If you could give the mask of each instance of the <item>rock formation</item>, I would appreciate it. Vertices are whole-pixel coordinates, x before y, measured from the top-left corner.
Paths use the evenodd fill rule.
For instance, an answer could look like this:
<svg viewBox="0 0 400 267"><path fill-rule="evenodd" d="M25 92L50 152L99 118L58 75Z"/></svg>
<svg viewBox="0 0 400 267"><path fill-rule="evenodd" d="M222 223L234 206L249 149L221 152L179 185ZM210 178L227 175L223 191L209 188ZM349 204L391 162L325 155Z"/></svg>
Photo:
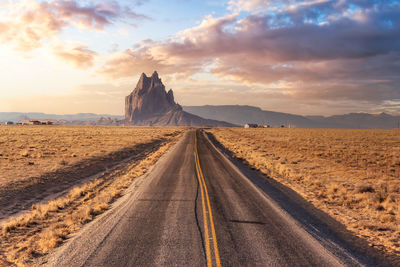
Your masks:
<svg viewBox="0 0 400 267"><path fill-rule="evenodd" d="M166 92L165 87L159 77L156 71L149 78L143 72L133 92L125 98L125 123L133 125L176 126L233 126L232 124L220 121L204 119L195 115L185 112L179 104L175 103L172 89Z"/></svg>

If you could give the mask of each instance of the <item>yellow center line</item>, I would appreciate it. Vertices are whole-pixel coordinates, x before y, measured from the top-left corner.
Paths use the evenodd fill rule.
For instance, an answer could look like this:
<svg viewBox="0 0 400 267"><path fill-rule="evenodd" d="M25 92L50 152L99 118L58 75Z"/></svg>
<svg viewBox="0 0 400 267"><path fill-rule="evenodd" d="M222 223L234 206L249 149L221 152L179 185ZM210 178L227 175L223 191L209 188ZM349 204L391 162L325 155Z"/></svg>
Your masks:
<svg viewBox="0 0 400 267"><path fill-rule="evenodd" d="M200 174L202 178L205 189L206 196L208 207L210 219L210 223L212 232L215 255L217 267L221 267L220 257L219 252L217 241L214 224L213 219L213 217L210 202L208 194L207 186L206 186L203 174L199 164L199 168Z"/></svg>
<svg viewBox="0 0 400 267"><path fill-rule="evenodd" d="M210 223L212 233L214 250L215 254L216 263L217 267L221 267L221 263L220 258L218 246L215 230L213 219L212 211L207 188L202 170L201 169L198 153L197 148L197 135L195 131L195 158L197 170L198 177L202 178L201 179L201 187L205 186L204 187L205 193L207 201L208 211L209 211ZM203 187L201 191L203 192ZM202 192L202 196L203 198L203 194ZM203 201L204 203L204 198ZM207 232L208 234L208 229Z"/></svg>
<svg viewBox="0 0 400 267"><path fill-rule="evenodd" d="M204 197L204 193L202 184L200 178L200 176L198 168L197 149L197 142L196 133L195 135L195 152L194 152L196 167L197 176L201 191L202 202L203 218L205 235L204 239L205 239L206 252L207 266L210 267L212 266L211 253L210 249L209 234L207 218L206 213L206 207Z"/></svg>

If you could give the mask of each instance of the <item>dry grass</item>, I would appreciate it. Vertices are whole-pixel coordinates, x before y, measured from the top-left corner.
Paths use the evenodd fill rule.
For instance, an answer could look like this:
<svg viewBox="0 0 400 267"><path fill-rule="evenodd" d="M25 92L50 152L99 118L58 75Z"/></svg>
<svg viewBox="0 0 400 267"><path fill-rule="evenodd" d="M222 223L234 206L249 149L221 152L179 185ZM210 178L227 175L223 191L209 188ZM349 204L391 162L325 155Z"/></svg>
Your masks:
<svg viewBox="0 0 400 267"><path fill-rule="evenodd" d="M55 198L55 195L65 192L75 185L84 183L104 172L108 172L122 162L132 159L138 160L146 155L145 151L154 149L162 142L171 138L184 129L169 127L112 127L30 126L0 126L0 222L6 218L30 207L45 198Z"/></svg>
<svg viewBox="0 0 400 267"><path fill-rule="evenodd" d="M124 190L130 185L133 179L145 173L157 160L179 137L176 133L181 133L185 129L169 128L134 128L112 127L55 127L49 129L55 131L59 130L69 133L76 133L77 128L83 132L83 137L90 134L87 132L100 131L99 135L104 137L114 132L116 137L114 148L111 144L112 140L106 142L96 135L92 135L92 139L97 139L98 145L94 144L90 153L94 154L101 150L107 151L118 148L123 145L130 145L134 142L148 142L155 138L165 137L163 142L156 147L150 148L143 146L143 151L138 151L138 154L143 154L136 160L130 161L121 167L109 172L86 184L72 188L67 194L44 204L36 204L22 215L3 222L0 233L0 265L13 264L20 266L30 265L33 259L47 253L52 249L58 246L67 238L79 230L85 224L94 219L96 215L100 214L109 209L111 203L122 194ZM123 142L116 140L122 135L128 135ZM48 131L45 129L37 129L33 127L27 127L37 131ZM84 150L76 149L73 153L83 153ZM79 147L79 144L71 143L71 147ZM104 149L101 145L103 141L106 145ZM21 131L16 126L14 131ZM62 147L66 144L57 144ZM54 145L57 142L53 140Z"/></svg>
<svg viewBox="0 0 400 267"><path fill-rule="evenodd" d="M4 185L10 182L15 182L56 170L65 166L74 164L84 159L106 154L136 144L149 142L151 140L157 139L174 131L173 127L109 127L87 126L6 126L2 125L0 128L0 186Z"/></svg>
<svg viewBox="0 0 400 267"><path fill-rule="evenodd" d="M293 189L317 207L323 210L342 223L357 235L369 241L370 245L400 256L400 130L336 130L314 129L237 129L215 128L209 130L223 146L232 152L238 158L255 168Z"/></svg>

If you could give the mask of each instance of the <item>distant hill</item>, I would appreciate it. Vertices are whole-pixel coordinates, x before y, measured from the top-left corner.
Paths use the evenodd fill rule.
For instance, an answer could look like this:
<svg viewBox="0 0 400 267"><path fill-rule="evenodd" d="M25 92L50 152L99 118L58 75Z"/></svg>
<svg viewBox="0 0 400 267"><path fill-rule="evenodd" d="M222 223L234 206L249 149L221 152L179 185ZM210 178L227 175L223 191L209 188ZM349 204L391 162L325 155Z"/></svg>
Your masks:
<svg viewBox="0 0 400 267"><path fill-rule="evenodd" d="M59 115L55 114L37 113L33 112L29 113L13 112L0 112L0 122L11 121L16 122L27 119L34 120L45 120L68 121L96 121L102 118L108 118L120 120L124 118L123 116L103 114L83 113L73 114Z"/></svg>
<svg viewBox="0 0 400 267"><path fill-rule="evenodd" d="M196 115L206 118L210 118L218 120L222 120L241 125L248 123L264 124L274 126L287 125L291 124L297 127L324 127L324 124L303 116L284 113L269 111L264 111L257 107L249 106L233 105L213 106L207 105L205 106L183 106L184 110Z"/></svg>
<svg viewBox="0 0 400 267"><path fill-rule="evenodd" d="M204 106L184 106L183 109L188 112L209 119L220 120L240 125L248 123L265 124L273 126L278 126L283 125L287 126L291 125L300 128L356 128L371 129L376 128L389 129L398 127L400 120L400 116L394 116L384 113L379 114L357 113L353 113L326 117L322 116L305 116L269 111L263 110L257 107L252 106L234 105L226 105L216 106L206 105Z"/></svg>
<svg viewBox="0 0 400 267"><path fill-rule="evenodd" d="M400 123L400 116L393 116L386 113L375 114L361 113L350 113L348 114L331 116L329 117L317 117L313 119L317 122L321 122L328 123L326 124L335 126L336 125L342 128L362 128L366 129L373 128L387 129L398 128ZM337 128L336 126L332 128Z"/></svg>

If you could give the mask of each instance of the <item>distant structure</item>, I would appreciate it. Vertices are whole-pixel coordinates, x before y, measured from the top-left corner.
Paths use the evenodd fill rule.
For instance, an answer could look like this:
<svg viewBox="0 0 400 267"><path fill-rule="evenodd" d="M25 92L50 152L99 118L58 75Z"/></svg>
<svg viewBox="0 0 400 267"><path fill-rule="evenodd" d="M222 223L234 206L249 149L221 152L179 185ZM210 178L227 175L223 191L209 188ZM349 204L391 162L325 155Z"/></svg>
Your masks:
<svg viewBox="0 0 400 267"><path fill-rule="evenodd" d="M37 120L30 120L29 123L29 125L41 125L41 122Z"/></svg>
<svg viewBox="0 0 400 267"><path fill-rule="evenodd" d="M263 125L248 123L249 124L245 124L244 127L245 128L271 128L271 126L269 125Z"/></svg>
<svg viewBox="0 0 400 267"><path fill-rule="evenodd" d="M259 127L258 124L256 124L248 123L244 125L244 128L258 128Z"/></svg>
<svg viewBox="0 0 400 267"><path fill-rule="evenodd" d="M16 124L21 125L29 125L30 121L26 119L22 120L21 120Z"/></svg>
<svg viewBox="0 0 400 267"><path fill-rule="evenodd" d="M54 123L55 122L48 120L44 120L46 121L40 121L41 123L41 125L53 125Z"/></svg>
<svg viewBox="0 0 400 267"><path fill-rule="evenodd" d="M12 125L15 123L11 121L8 121L3 124L8 125Z"/></svg>
<svg viewBox="0 0 400 267"><path fill-rule="evenodd" d="M54 123L53 121L47 120L28 120L24 119L26 120L21 120L16 124L19 125L53 125Z"/></svg>

